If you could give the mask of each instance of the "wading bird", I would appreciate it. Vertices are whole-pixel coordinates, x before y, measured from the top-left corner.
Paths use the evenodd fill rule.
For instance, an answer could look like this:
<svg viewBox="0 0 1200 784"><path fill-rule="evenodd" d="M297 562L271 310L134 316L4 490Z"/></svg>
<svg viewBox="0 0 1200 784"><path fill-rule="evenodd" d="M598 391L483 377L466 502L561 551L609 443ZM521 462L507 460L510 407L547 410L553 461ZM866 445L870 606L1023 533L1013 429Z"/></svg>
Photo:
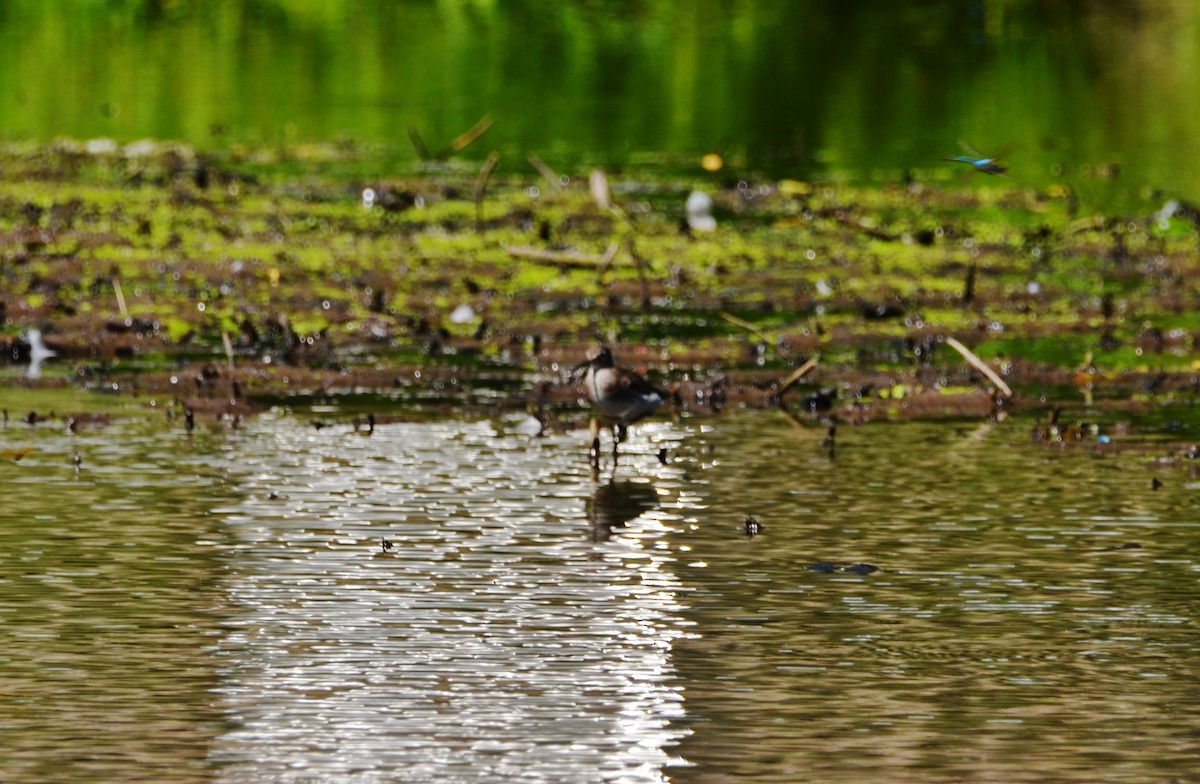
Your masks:
<svg viewBox="0 0 1200 784"><path fill-rule="evenodd" d="M575 368L572 373L572 379L579 379L582 372L582 381L593 407L593 415L590 428L592 441L589 453L593 464L598 466L600 449L600 428L602 424L613 429L613 457L616 464L619 444L627 437L627 427L653 413L663 402L665 394L653 386L641 375L627 368L616 366L610 349L606 345L589 351L589 359Z"/></svg>

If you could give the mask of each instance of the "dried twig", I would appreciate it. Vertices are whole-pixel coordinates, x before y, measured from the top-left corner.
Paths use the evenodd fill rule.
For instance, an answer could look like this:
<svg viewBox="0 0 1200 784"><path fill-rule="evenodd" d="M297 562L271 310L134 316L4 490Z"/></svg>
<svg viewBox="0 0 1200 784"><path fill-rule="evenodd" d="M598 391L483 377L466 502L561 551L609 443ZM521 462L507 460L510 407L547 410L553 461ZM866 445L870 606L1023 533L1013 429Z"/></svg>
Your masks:
<svg viewBox="0 0 1200 784"><path fill-rule="evenodd" d="M114 276L112 282L120 314L124 318L128 318L128 313L125 300L119 279Z"/></svg>
<svg viewBox="0 0 1200 784"><path fill-rule="evenodd" d="M1007 397L1011 398L1013 393L1006 383L984 362L954 337L946 337L945 342L961 354L968 363L991 381L995 387Z"/></svg>
<svg viewBox="0 0 1200 784"><path fill-rule="evenodd" d="M751 332L765 342L769 344L773 344L774 340L749 322L739 318L722 310L719 314L721 318L733 324Z"/></svg>
<svg viewBox="0 0 1200 784"><path fill-rule="evenodd" d="M786 378L782 383L779 389L778 396L784 394L789 388L819 365L818 364L818 356L815 355L810 358Z"/></svg>
<svg viewBox="0 0 1200 784"><path fill-rule="evenodd" d="M583 268L606 268L611 264L619 248L617 242L608 246L603 255L589 254L571 250L548 250L525 246L510 246L506 248L510 256L540 263L553 264L566 267Z"/></svg>

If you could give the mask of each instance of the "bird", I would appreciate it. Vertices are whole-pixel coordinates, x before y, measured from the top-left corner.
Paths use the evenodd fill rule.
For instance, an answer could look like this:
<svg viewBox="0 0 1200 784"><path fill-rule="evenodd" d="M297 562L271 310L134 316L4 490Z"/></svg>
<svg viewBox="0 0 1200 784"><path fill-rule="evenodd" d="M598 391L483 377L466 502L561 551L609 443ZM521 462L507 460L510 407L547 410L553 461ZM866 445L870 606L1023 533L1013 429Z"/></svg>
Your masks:
<svg viewBox="0 0 1200 784"><path fill-rule="evenodd" d="M614 432L613 455L615 465L619 444L626 439L628 426L641 420L653 413L662 403L666 395L646 380L644 376L627 368L616 366L609 346L600 346L589 351L589 358L574 369L571 376L578 380L582 373L582 383L592 404L593 412L590 428L592 439L590 454L594 466L599 464L600 436L600 425L610 426Z"/></svg>
<svg viewBox="0 0 1200 784"><path fill-rule="evenodd" d="M56 355L56 352L48 348L43 340L41 330L32 327L28 332L28 340L30 347L30 364L26 374L29 379L38 379L41 375L41 365L47 359Z"/></svg>
<svg viewBox="0 0 1200 784"><path fill-rule="evenodd" d="M942 158L942 160L964 163L969 165L979 172L1003 177L1010 180L1014 178L1006 174L1008 167L996 157L986 157L969 145L960 140L959 144L969 154Z"/></svg>

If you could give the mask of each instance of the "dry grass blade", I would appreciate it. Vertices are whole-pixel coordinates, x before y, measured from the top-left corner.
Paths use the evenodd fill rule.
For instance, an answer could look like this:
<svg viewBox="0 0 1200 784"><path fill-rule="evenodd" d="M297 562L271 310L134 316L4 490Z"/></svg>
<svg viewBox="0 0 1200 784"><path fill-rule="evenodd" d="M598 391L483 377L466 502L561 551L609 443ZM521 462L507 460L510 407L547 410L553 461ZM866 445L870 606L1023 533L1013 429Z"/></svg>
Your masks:
<svg viewBox="0 0 1200 784"><path fill-rule="evenodd" d="M455 153L463 151L476 141L490 129L494 123L490 116L485 116L469 129L452 141L450 148Z"/></svg>
<svg viewBox="0 0 1200 784"><path fill-rule="evenodd" d="M527 160L534 169L555 189L561 191L564 187L561 177L550 167L535 155L530 155Z"/></svg>
<svg viewBox="0 0 1200 784"><path fill-rule="evenodd" d="M648 312L651 307L650 291L646 271L648 264L637 249L634 236L631 231L626 237L627 252L633 262L639 278L642 298L642 310Z"/></svg>
<svg viewBox="0 0 1200 784"><path fill-rule="evenodd" d="M596 168L591 174L589 180L591 193L597 205L602 209L607 210L612 208L611 192L610 191L608 180L603 170Z"/></svg>
<svg viewBox="0 0 1200 784"><path fill-rule="evenodd" d="M119 278L113 277L112 282L120 314L124 318L128 318L128 313L126 304Z"/></svg>
<svg viewBox="0 0 1200 784"><path fill-rule="evenodd" d="M227 357L228 367L232 370L234 367L234 352L231 340L228 332L223 330L221 334L224 349Z"/></svg>
<svg viewBox="0 0 1200 784"><path fill-rule="evenodd" d="M482 204L489 183L493 173L500 160L500 156L498 152L493 151L488 157L476 181L474 191L474 198L476 210L476 224L482 226Z"/></svg>
<svg viewBox="0 0 1200 784"><path fill-rule="evenodd" d="M409 138L421 161L429 161L432 157L428 148L418 130L414 127L409 127L408 132Z"/></svg>

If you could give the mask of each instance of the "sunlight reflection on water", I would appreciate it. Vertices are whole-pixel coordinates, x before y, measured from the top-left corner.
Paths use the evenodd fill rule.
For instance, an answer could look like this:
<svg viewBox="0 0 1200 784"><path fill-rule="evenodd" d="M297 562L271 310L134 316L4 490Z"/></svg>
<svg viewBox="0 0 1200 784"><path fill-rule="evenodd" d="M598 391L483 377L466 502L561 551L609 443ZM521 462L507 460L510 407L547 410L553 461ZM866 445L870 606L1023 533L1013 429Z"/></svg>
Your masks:
<svg viewBox="0 0 1200 784"><path fill-rule="evenodd" d="M230 595L243 612L220 650L226 663L224 694L237 725L214 752L225 782L298 778L308 781L382 780L663 781L673 746L686 731L669 724L683 712L671 658L672 643L686 633L670 551L654 547L675 522L669 513L649 507L630 529L593 541L580 500L590 485L585 461L563 462L563 445L502 436L490 422L399 425L379 428L372 437L314 435L285 423L263 420L252 453L237 456L249 501L219 510L236 534Z"/></svg>

